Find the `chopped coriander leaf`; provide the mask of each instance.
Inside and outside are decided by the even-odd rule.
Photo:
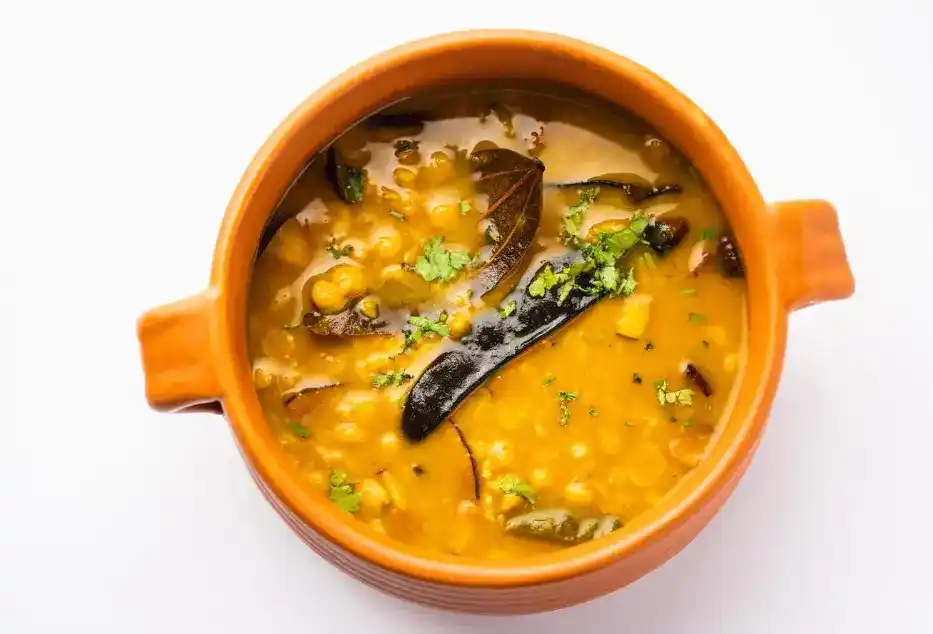
[[[564,217],[563,240],[571,245],[580,239],[579,233],[583,223],[583,219],[590,205],[595,201],[598,196],[600,191],[598,187],[585,187],[580,192],[578,201],[574,205],[569,208]]]
[[[426,335],[430,334],[434,334],[442,337],[449,336],[450,332],[449,327],[445,324],[446,320],[446,313],[441,313],[437,320],[415,315],[409,318],[408,323],[416,328],[413,330],[404,330],[405,339],[403,351],[407,350]]]
[[[379,389],[392,386],[400,386],[412,379],[413,375],[403,371],[390,370],[384,373],[374,375],[371,385],[375,388]]]
[[[560,416],[560,425],[564,426],[568,425],[570,416],[569,403],[575,400],[578,396],[577,392],[561,391],[557,393],[560,407],[561,418]]]
[[[619,287],[619,294],[628,297],[634,293],[637,283],[634,277],[634,268],[630,268],[626,277],[621,283]]]
[[[643,255],[643,258],[648,268],[656,269],[657,265],[651,253],[646,251]]]
[[[693,426],[693,422],[692,419],[689,419],[683,423],[683,426],[684,428],[688,428]]]
[[[693,389],[683,389],[675,391],[668,391],[668,384],[666,380],[655,381],[655,388],[657,391],[657,397],[659,402],[662,406],[670,404],[688,405],[692,405]]]
[[[630,295],[634,292],[636,285],[633,268],[623,278],[618,269],[619,262],[629,250],[640,242],[645,229],[648,225],[648,219],[643,216],[634,216],[627,228],[613,232],[601,232],[595,242],[583,245],[581,249],[583,259],[563,268],[556,273],[548,264],[537,274],[528,287],[528,294],[533,297],[541,297],[553,288],[559,286],[557,304],[563,304],[575,288],[589,295]],[[582,274],[590,274],[588,284],[582,285],[577,281]]]
[[[693,323],[706,323],[707,319],[704,313],[700,313],[690,312],[688,315],[688,320]]]
[[[717,230],[714,228],[707,228],[702,231],[701,238],[705,240],[710,240],[715,238],[717,234]]]
[[[408,218],[404,214],[394,209],[390,209],[389,215],[399,221],[404,221]]]
[[[568,298],[574,287],[574,281],[568,281],[563,284],[559,290],[557,304],[562,305],[566,300]]]
[[[594,407],[590,407],[588,411],[588,414],[591,416],[597,416],[598,412],[596,408]]]
[[[517,307],[516,300],[513,299],[508,301],[505,305],[499,308],[498,310],[500,317],[504,318],[508,317],[514,313]]]
[[[542,382],[542,386],[546,386],[549,385],[555,381],[556,379],[557,378],[552,375],[548,375]]]
[[[301,422],[295,421],[289,421],[289,429],[292,434],[297,437],[301,439],[306,439],[310,437],[310,433],[307,429]]]
[[[342,247],[337,247],[337,240],[335,237],[331,237],[330,241],[327,246],[327,249],[335,259],[339,259],[343,257],[349,257],[353,250],[352,245],[346,245]]]
[[[680,295],[688,296],[697,295],[698,291],[696,288],[688,288],[684,289],[681,289],[679,292]]]
[[[348,477],[346,472],[342,470],[332,470],[330,476],[328,497],[333,502],[342,510],[349,513],[355,513],[360,509],[361,495],[355,492],[355,484],[348,482]]]
[[[642,377],[638,374],[634,372],[632,381],[636,384],[641,384],[643,381]]]
[[[501,239],[501,235],[497,227],[491,222],[487,227],[485,233],[488,242],[493,243],[498,243]]]
[[[518,477],[513,475],[506,475],[499,478],[495,483],[497,487],[502,493],[520,496],[533,505],[535,502],[535,492],[533,488],[530,484]]]
[[[464,268],[470,263],[470,257],[465,251],[449,251],[443,246],[444,236],[436,236],[422,244],[422,255],[417,258],[414,269],[425,281],[431,282],[438,280],[446,282],[450,281]]]
[[[647,341],[644,347],[645,351],[649,351],[654,350],[655,346],[652,341]]]
[[[701,340],[701,344],[702,344],[704,348],[709,349],[710,347],[710,342],[707,340]]]
[[[461,215],[467,215],[471,211],[472,207],[471,203],[466,200],[461,200],[459,203],[459,211]]]
[[[552,269],[550,264],[547,264],[542,271],[539,272],[528,286],[528,292],[531,297],[541,297],[557,284],[557,279]]]

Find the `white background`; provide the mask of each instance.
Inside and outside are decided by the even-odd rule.
[[[733,2],[655,0],[596,2],[347,1],[261,2],[0,1],[0,584],[0,632],[186,633],[191,632],[446,632],[702,634],[719,633],[931,632],[933,410],[931,264],[933,148],[933,4],[929,0]],[[278,122],[311,91],[342,69],[388,46],[439,31],[504,25],[559,31],[607,46],[649,66],[694,98],[731,137],[770,200],[820,195],[837,203],[859,290],[851,301],[806,310],[793,318],[785,374],[767,435],[744,481],[718,518],[675,560],[631,587],[586,605],[549,614],[507,619],[444,614],[384,597],[338,572],[297,541],[253,487],[222,419],[206,415],[164,416],[146,410],[134,322],[143,309],[196,292],[206,284],[215,235],[228,197],[253,154]]]

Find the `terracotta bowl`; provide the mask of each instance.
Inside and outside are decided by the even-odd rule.
[[[627,585],[666,561],[691,541],[719,509],[743,475],[762,434],[781,372],[789,312],[807,305],[850,296],[854,289],[833,206],[818,200],[766,204],[741,159],[717,126],[691,101],[656,75],[627,59],[587,43],[555,35],[520,31],[476,31],[443,35],[395,48],[351,69],[306,99],[272,134],[247,169],[228,206],[216,246],[210,287],[200,295],[151,311],[142,317],[138,326],[149,403],[158,410],[211,409],[226,414],[244,459],[261,491],[299,537],[337,567],[369,585],[399,597],[442,608],[485,613],[537,612],[582,602]],[[337,508],[307,486],[266,423],[253,385],[246,341],[247,289],[261,232],[274,207],[307,160],[360,118],[407,95],[437,88],[502,79],[546,82],[592,94],[639,115],[682,151],[704,176],[734,229],[746,263],[749,300],[747,360],[734,399],[704,460],[657,506],[606,539],[523,560],[493,563],[425,552],[379,535]]]

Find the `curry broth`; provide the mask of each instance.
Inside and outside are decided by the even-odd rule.
[[[721,211],[699,177],[681,156],[632,116],[585,102],[513,90],[407,101],[405,108],[430,114],[422,127],[356,125],[336,142],[347,163],[365,171],[359,204],[344,203],[328,181],[324,158],[314,160],[282,199],[278,213],[288,218],[256,261],[249,307],[249,344],[258,395],[271,427],[312,486],[379,532],[428,549],[481,558],[512,558],[564,548],[561,543],[512,535],[504,529],[507,519],[535,509],[565,508],[579,518],[615,516],[624,524],[659,501],[700,460],[728,400],[745,352],[745,282],[721,276],[711,256],[692,274],[699,240],[709,247],[728,229]],[[593,236],[592,228],[625,225],[639,209],[659,219],[674,214],[689,221],[689,235],[663,256],[639,246],[625,257],[624,267],[633,266],[637,286],[632,297],[607,297],[496,371],[450,418],[421,443],[408,442],[400,432],[402,409],[412,384],[441,352],[455,346],[479,315],[502,308],[500,289],[483,297],[471,291],[472,269],[464,267],[448,282],[426,282],[414,267],[427,242],[442,234],[445,249],[487,256],[492,247],[484,214],[490,201],[479,193],[466,156],[481,141],[535,156],[545,164],[544,182],[579,181],[604,173],[630,173],[653,184],[676,183],[684,189],[680,194],[656,197],[635,205],[618,191],[603,187],[584,215],[580,234]],[[544,187],[540,226],[519,274],[568,249],[561,238],[566,214],[581,196],[581,187]],[[300,324],[309,307],[334,312],[353,302],[386,316],[391,335],[336,337],[314,335]],[[446,311],[449,336],[426,335],[402,353],[404,320],[391,317],[399,308],[432,318]],[[687,360],[700,369],[713,391],[707,398],[683,374]],[[692,389],[692,401],[660,404],[657,381],[668,381],[660,396]],[[473,469],[457,429],[471,448],[481,489],[475,499]],[[340,383],[295,397],[296,388]],[[398,140],[417,141],[417,151],[400,147]]]

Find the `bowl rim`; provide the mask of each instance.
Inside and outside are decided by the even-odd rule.
[[[764,228],[767,222],[765,203],[744,163],[720,129],[688,98],[652,72],[629,59],[592,44],[557,34],[519,30],[475,30],[450,33],[422,39],[385,51],[344,72],[310,95],[278,126],[250,163],[227,207],[214,255],[211,284],[218,298],[211,344],[216,371],[223,390],[223,408],[246,461],[271,492],[304,524],[336,546],[379,567],[422,580],[463,587],[521,587],[570,579],[626,559],[634,559],[650,544],[671,536],[693,519],[744,471],[743,465],[758,443],[773,398],[783,362],[787,314],[780,302],[772,250],[768,248]],[[243,221],[264,179],[268,180],[301,127],[327,113],[333,102],[359,89],[362,84],[394,73],[431,55],[496,49],[532,49],[536,55],[567,55],[635,85],[682,124],[692,146],[705,148],[716,168],[712,173],[697,167],[713,189],[743,247],[747,272],[749,335],[746,366],[736,378],[732,404],[718,426],[739,425],[730,441],[718,446],[693,470],[654,508],[642,514],[614,536],[553,553],[500,562],[439,554],[389,539],[339,510],[302,482],[297,466],[289,461],[262,414],[252,380],[246,351],[246,299],[253,257],[260,232]],[[424,85],[383,95],[383,106]],[[651,126],[659,129],[650,113],[635,112]],[[717,186],[730,192],[730,206],[721,199]],[[695,158],[675,138],[671,139],[696,164]],[[736,228],[736,218],[743,220],[743,229]],[[321,148],[309,148],[309,157]]]

